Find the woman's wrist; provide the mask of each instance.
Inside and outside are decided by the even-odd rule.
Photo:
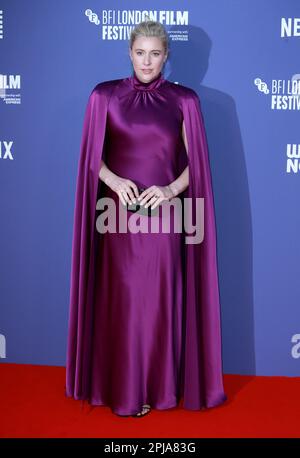
[[[118,175],[114,174],[111,170],[110,171],[104,162],[102,160],[102,165],[100,170],[99,175],[100,180],[104,182],[106,185],[110,187],[111,184],[117,176]]]
[[[169,190],[171,194],[171,198],[176,197],[179,193],[180,190],[179,189],[174,183],[170,183],[167,187]]]

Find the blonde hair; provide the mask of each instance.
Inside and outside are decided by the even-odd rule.
[[[135,39],[141,36],[144,37],[156,37],[161,39],[165,53],[166,55],[169,51],[168,36],[167,32],[162,24],[158,21],[154,21],[150,20],[149,16],[146,16],[146,20],[143,21],[136,25],[134,29],[131,31],[130,38],[130,49],[132,49]]]

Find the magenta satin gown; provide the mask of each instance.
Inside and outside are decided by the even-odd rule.
[[[153,233],[107,233],[99,235],[95,292],[95,312],[93,332],[90,402],[95,405],[109,405],[116,414],[123,415],[135,414],[146,403],[157,409],[168,409],[176,406],[180,398],[180,367],[182,355],[183,293],[183,235],[175,232],[172,224],[170,233]],[[170,102],[161,91],[164,81],[161,74],[149,83],[143,83],[135,75],[125,81],[131,89],[125,98],[112,95],[108,111],[104,159],[109,169],[121,177],[130,179],[142,188],[157,185],[164,186],[175,180],[187,166],[187,158],[181,134],[182,116],[178,104]],[[117,206],[122,205],[117,195],[102,182],[101,196],[114,198]],[[153,217],[142,215],[141,219],[148,220]],[[128,217],[133,214],[125,209]]]
[[[65,392],[67,397],[109,407],[118,415],[131,415],[141,410],[143,404],[149,404],[155,409],[166,409],[174,407],[183,399],[183,408],[193,410],[214,407],[227,401],[222,379],[221,328],[214,208],[208,149],[200,101],[196,92],[192,89],[165,79],[161,73],[149,83],[142,83],[134,72],[130,77],[100,82],[91,92],[85,112],[79,160],[75,200],[67,358]],[[156,216],[140,215],[141,227],[145,221],[159,220],[159,232],[99,233],[97,223],[103,212],[97,205],[100,197],[112,197],[125,220],[140,217],[126,209],[117,196],[99,177],[101,158],[116,175],[133,180],[139,187],[164,186],[172,182],[189,166],[189,187],[179,195],[185,213],[187,200],[191,201],[195,210],[197,198],[204,201],[204,240],[194,244],[185,232],[174,232],[174,221],[183,220],[180,206],[171,211],[171,232],[162,232],[163,213]],[[184,119],[188,144],[188,155],[182,137],[182,123]]]

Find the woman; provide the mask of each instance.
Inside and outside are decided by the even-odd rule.
[[[183,396],[183,408],[198,410],[222,404],[227,398],[223,390],[222,371],[219,296],[216,257],[216,241],[213,198],[207,147],[203,122],[198,95],[190,88],[172,83],[163,77],[162,68],[168,56],[168,42],[166,30],[158,21],[144,21],[132,31],[130,42],[130,56],[134,69],[131,77],[99,83],[91,92],[85,115],[77,182],[73,240],[70,309],[66,377],[66,395],[76,399],[87,400],[93,405],[108,405],[116,415],[142,416],[150,412],[151,408],[164,409],[175,407]],[[105,209],[99,200],[106,198],[113,202],[116,209],[116,224],[118,228],[122,215],[128,223],[132,216],[144,224],[156,221],[163,222],[161,209],[175,200],[180,203],[190,199],[191,205],[186,213],[179,205],[171,208],[170,214],[173,218],[169,232],[164,232],[160,226],[157,232],[115,231],[102,232],[103,226],[96,217],[96,209]],[[200,199],[204,200],[204,240],[187,240],[186,233],[175,231],[175,223],[196,212]]]

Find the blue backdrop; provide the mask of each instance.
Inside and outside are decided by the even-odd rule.
[[[299,88],[300,25],[298,0],[247,0],[141,1],[2,0],[0,7],[0,187],[1,194],[0,281],[0,356],[2,362],[56,365],[65,365],[67,337],[72,234],[76,178],[83,118],[88,96],[97,82],[129,76],[132,72],[128,51],[129,32],[141,18],[142,9],[165,25],[169,33],[171,50],[164,77],[193,88],[200,96],[208,140],[216,210],[218,261],[220,284],[224,373],[300,376],[300,311],[299,296],[300,222],[298,206],[299,190],[300,133],[299,126],[300,93]]]

